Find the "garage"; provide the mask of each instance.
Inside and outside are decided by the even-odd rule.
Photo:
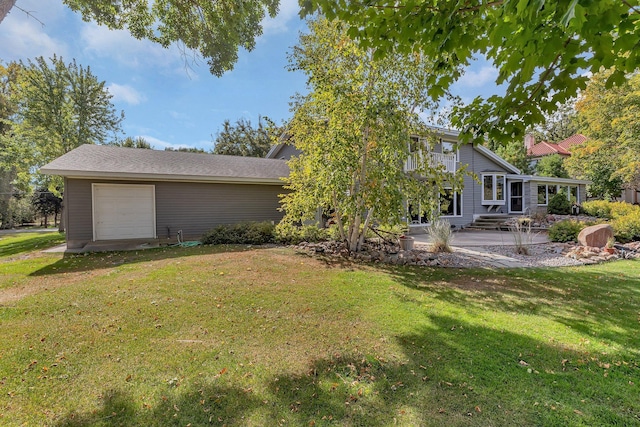
[[[122,239],[155,238],[156,223],[155,206],[155,185],[125,184],[108,184],[92,183],[92,192],[93,240],[115,240]]]

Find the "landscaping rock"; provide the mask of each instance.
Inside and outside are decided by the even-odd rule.
[[[608,224],[600,224],[584,228],[578,235],[578,241],[581,245],[586,246],[602,248],[602,247],[606,246],[608,240],[614,237],[613,228]]]

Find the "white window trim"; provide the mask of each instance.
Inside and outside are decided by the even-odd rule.
[[[521,183],[522,195],[520,196],[514,196],[521,198],[522,202],[522,210],[518,211],[515,211],[511,210],[511,202],[513,195],[512,197],[511,191],[511,187],[509,184],[508,188],[508,192],[507,199],[509,200],[508,207],[508,213],[520,214],[524,212],[525,212],[526,208],[525,207],[525,191],[524,180],[510,180],[509,183]]]
[[[457,205],[457,197],[456,197],[459,193],[460,199],[460,205],[459,207],[460,215],[440,215],[440,218],[458,218],[462,217],[464,212],[463,209],[463,201],[462,192],[453,191],[453,195],[454,195],[453,199],[454,203],[454,212],[455,212],[459,209],[456,209]],[[441,204],[439,201],[439,211],[441,211]],[[452,190],[450,187],[448,190]]]
[[[481,187],[482,201],[482,205],[490,205],[494,206],[497,205],[504,206],[506,203],[506,174],[502,173],[488,173],[481,175]],[[485,199],[484,188],[485,177],[490,176],[492,177],[492,192],[493,200],[489,200]],[[496,200],[497,188],[496,182],[497,184],[498,177],[502,177],[503,191],[503,200]]]
[[[563,189],[567,189],[567,198],[570,202],[571,198],[571,193],[570,189],[575,186],[576,190],[576,203],[580,203],[580,185],[568,184],[538,184],[538,187],[543,186],[545,187],[545,199],[547,203],[543,204],[537,204],[537,206],[548,206],[549,198],[549,191],[548,193],[549,186],[556,186],[556,194]]]
[[[537,203],[537,206],[548,206],[548,199],[549,201],[548,194],[548,184],[538,184],[538,187],[543,186],[545,187],[545,199],[546,203],[543,204]],[[539,193],[539,187],[538,189],[538,195]]]

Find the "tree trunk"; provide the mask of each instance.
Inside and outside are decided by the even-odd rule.
[[[65,209],[64,200],[63,203],[61,205],[60,215],[60,219],[58,231],[62,233],[63,232],[65,232],[65,228],[64,213]]]
[[[16,0],[0,0],[0,24],[6,16],[13,7],[16,2]]]

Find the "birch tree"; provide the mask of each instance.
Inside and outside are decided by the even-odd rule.
[[[314,219],[318,209],[333,212],[341,238],[351,251],[358,251],[362,246],[367,228],[373,224],[398,224],[406,214],[405,203],[408,198],[420,202],[422,213],[437,215],[438,197],[446,185],[459,189],[461,172],[455,176],[444,173],[442,166],[432,166],[423,161],[418,170],[410,174],[404,172],[403,165],[409,155],[409,141],[413,133],[426,135],[427,130],[417,116],[420,111],[436,108],[429,97],[424,83],[438,70],[418,53],[393,55],[377,60],[375,50],[361,48],[347,36],[348,27],[340,21],[318,20],[309,22],[310,34],[302,36],[290,57],[290,69],[304,71],[308,77],[309,94],[294,97],[293,116],[288,128],[292,143],[303,153],[289,162],[291,172],[285,187],[291,191],[281,198],[285,213],[284,224]]]

